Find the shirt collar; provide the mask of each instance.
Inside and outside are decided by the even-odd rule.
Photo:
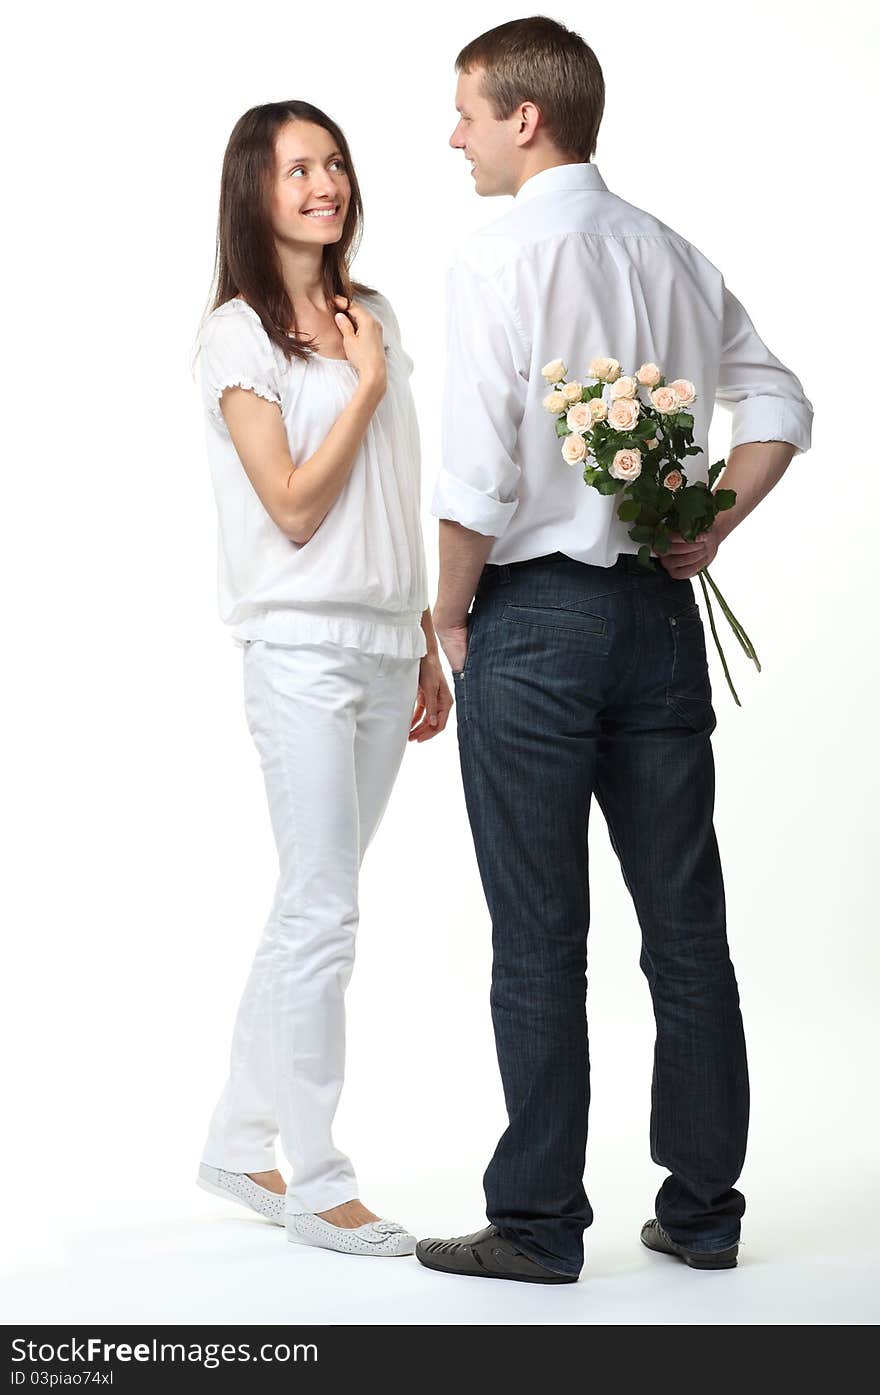
[[[595,162],[586,162],[557,165],[543,170],[527,179],[514,197],[516,202],[523,202],[540,195],[565,191],[608,190]]]

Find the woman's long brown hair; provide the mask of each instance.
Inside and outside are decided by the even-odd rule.
[[[293,357],[308,359],[312,352],[311,341],[298,336],[294,309],[284,283],[269,214],[270,191],[275,175],[275,142],[278,131],[288,121],[305,121],[324,128],[331,136],[345,163],[352,192],[340,240],[324,247],[322,271],[326,298],[332,306],[334,296],[370,295],[373,289],[351,279],[350,266],[360,241],[363,224],[362,198],[345,136],[337,124],[319,109],[303,101],[287,101],[256,106],[240,116],[231,134],[223,160],[212,295],[209,313],[239,294],[256,311],[270,340],[279,347],[289,361]]]

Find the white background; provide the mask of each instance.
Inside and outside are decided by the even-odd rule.
[[[468,1323],[865,1322],[877,1318],[867,1272],[877,1248],[876,953],[876,449],[870,442],[876,366],[876,235],[867,134],[878,73],[873,8],[864,3],[651,3],[555,9],[596,48],[609,93],[595,161],[610,189],[674,226],[721,268],[769,346],[799,375],[816,411],[813,448],[722,549],[712,572],[754,640],[765,669],[758,676],[728,638],[743,710],[735,708],[715,657],[717,825],[750,1054],[753,1102],[741,1268],[724,1276],[699,1275],[641,1250],[637,1237],[663,1175],[647,1156],[653,1016],[638,965],[638,927],[596,806],[591,827],[590,1015],[594,1095],[586,1182],[596,1213],[581,1284],[559,1290],[441,1278],[408,1259],[375,1264],[286,1245],[283,1233],[194,1188],[208,1116],[224,1078],[233,1014],[271,898],[276,866],[261,775],[242,712],[240,657],[216,616],[214,516],[191,355],[210,283],[221,156],[235,119],[254,103],[300,97],[330,112],[348,133],[366,202],[366,234],[355,273],[391,297],[416,366],[413,382],[422,428],[426,542],[434,572],[437,524],[426,511],[437,461],[445,265],[459,240],[509,205],[476,197],[462,154],[451,151],[455,54],[472,36],[529,8],[456,0],[434,7],[211,2],[144,8],[91,4],[14,12],[5,92],[3,641],[5,877],[3,1237],[11,1257],[5,1321],[316,1321]],[[364,868],[359,956],[349,996],[349,1067],[336,1134],[356,1162],[364,1201],[422,1234],[460,1234],[483,1225],[481,1174],[504,1123],[488,1009],[489,931],[460,791],[454,729],[408,752],[390,808]],[[717,414],[712,458],[727,451],[728,418]]]

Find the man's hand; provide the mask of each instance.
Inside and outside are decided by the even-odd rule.
[[[442,671],[438,655],[435,651],[425,655],[420,662],[418,693],[408,740],[422,742],[435,736],[445,728],[453,703],[453,699]]]
[[[434,629],[440,644],[453,672],[460,672],[464,667],[467,651],[468,637],[467,618],[446,619],[435,609],[433,617]]]
[[[433,628],[453,671],[459,673],[464,667],[468,644],[468,614],[489,554],[497,539],[468,529],[451,520],[441,519],[439,531],[440,555],[440,569],[437,600],[433,609]]]
[[[692,577],[705,567],[711,564],[717,553],[722,538],[715,523],[708,531],[698,535],[694,542],[686,541],[680,533],[672,532],[668,551],[663,554],[654,554],[673,579],[687,579]]]

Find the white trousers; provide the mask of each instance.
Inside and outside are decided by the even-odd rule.
[[[344,993],[352,971],[358,916],[358,876],[362,857],[381,819],[404,754],[417,693],[419,661],[374,654],[330,644],[279,646],[258,639],[244,645],[243,660],[246,718],[261,759],[279,860],[279,876],[274,901],[239,1007],[232,1040],[230,1073],[212,1118],[202,1161],[236,1173],[274,1169],[276,1135],[291,1167],[287,1211],[310,1212],[326,1210],[359,1195],[351,1160],[333,1146],[332,1125],[343,1081],[345,1046]]]

